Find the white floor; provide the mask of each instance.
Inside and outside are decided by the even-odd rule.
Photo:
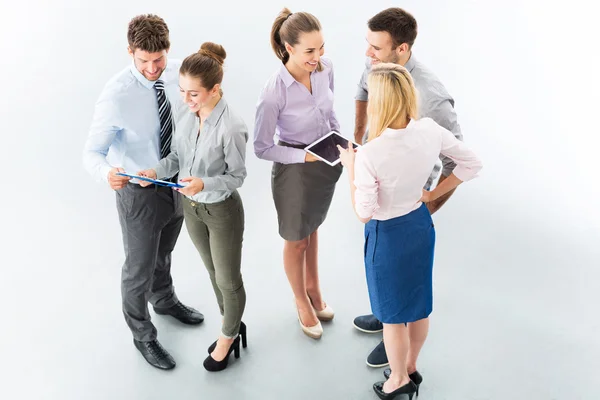
[[[326,325],[323,339],[317,342],[301,334],[281,263],[281,243],[275,229],[275,217],[267,189],[268,168],[257,161],[250,162],[255,172],[242,192],[248,217],[244,253],[244,274],[249,301],[244,319],[248,326],[249,348],[223,372],[211,375],[201,367],[207,347],[218,335],[220,318],[206,273],[184,230],[175,253],[173,273],[179,297],[207,315],[204,325],[189,328],[164,317],[154,317],[161,341],[179,362],[175,371],[163,372],[151,368],[135,350],[120,311],[119,271],[122,258],[118,225],[111,192],[97,188],[92,199],[77,195],[78,201],[65,204],[24,200],[21,205],[39,217],[24,220],[30,225],[10,228],[10,235],[19,239],[20,262],[5,265],[4,294],[8,291],[4,316],[2,363],[2,390],[19,399],[182,399],[212,398],[275,399],[331,398],[372,399],[371,384],[381,378],[382,370],[366,367],[364,359],[380,338],[380,334],[366,335],[352,328],[352,318],[369,310],[361,256],[362,228],[350,212],[346,181],[341,181],[329,218],[321,231],[320,251],[323,290],[327,301],[338,311],[334,321]],[[493,215],[467,196],[466,186],[436,217],[438,240],[435,270],[435,304],[430,335],[418,366],[426,379],[420,392],[423,399],[595,399],[600,393],[594,371],[598,371],[600,352],[595,335],[599,324],[592,316],[600,295],[588,290],[600,277],[591,239],[564,237],[517,215]]]

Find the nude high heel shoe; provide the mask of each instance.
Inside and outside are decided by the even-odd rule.
[[[320,321],[315,325],[310,327],[303,325],[300,315],[298,309],[298,320],[303,332],[308,336],[314,339],[320,339],[323,333],[323,329]]]
[[[326,303],[325,304],[325,308],[322,310],[317,310],[314,306],[312,300],[309,295],[309,299],[318,319],[321,321],[330,321],[334,318],[335,314],[333,309]]]
[[[334,317],[335,314],[333,309],[328,305],[326,303],[326,307],[322,310],[320,311],[315,309],[315,311],[317,318],[321,321],[331,321]]]

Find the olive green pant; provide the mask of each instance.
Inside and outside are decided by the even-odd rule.
[[[244,211],[242,201],[237,191],[234,191],[230,197],[223,201],[215,203],[197,203],[184,196],[183,207],[186,226],[191,239],[198,251],[209,274],[223,320],[222,335],[228,338],[233,338],[238,335],[242,316],[245,308],[246,296],[241,273],[241,259],[244,224]]]

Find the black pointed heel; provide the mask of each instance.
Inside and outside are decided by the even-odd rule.
[[[417,371],[414,372],[410,374],[409,373],[409,378],[415,383],[416,387],[416,391],[415,393],[418,398],[419,395],[419,389],[421,382],[422,384],[423,379],[422,375]],[[389,368],[385,369],[383,374],[386,379],[390,379],[389,378],[391,374],[391,370],[392,369]]]
[[[242,343],[242,347],[245,348],[247,347],[247,329],[246,325],[242,322],[241,321],[239,332],[239,336],[241,336]],[[214,350],[216,346],[217,342],[218,341],[216,341],[211,344],[207,350],[208,350],[208,354],[211,354]]]
[[[379,398],[383,400],[390,400],[394,399],[399,396],[406,394],[409,398],[409,400],[412,400],[413,396],[416,392],[416,386],[414,382],[410,381],[406,384],[395,390],[393,392],[387,393],[383,391],[383,386],[385,382],[381,381],[383,382],[378,382],[373,385],[373,389]]]
[[[229,349],[227,354],[223,360],[217,361],[210,355],[205,359],[203,364],[205,369],[210,372],[214,372],[221,371],[227,368],[230,356],[233,351],[236,359],[240,358],[240,338],[238,335],[232,343]]]

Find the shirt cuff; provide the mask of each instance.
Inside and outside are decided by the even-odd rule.
[[[359,88],[356,93],[355,98],[355,100],[367,102],[365,101],[368,101],[368,92],[361,88]]]
[[[111,166],[102,166],[100,169],[101,179],[103,182],[108,183],[109,179],[108,180],[108,176],[112,168]]]
[[[457,177],[457,178],[463,182],[466,182],[476,177],[477,173],[472,171],[472,170],[458,166],[451,172]]]
[[[305,150],[301,149],[292,149],[295,150],[291,155],[290,159],[290,163],[305,163],[305,160],[307,152]]]
[[[157,177],[157,179],[161,179],[168,178],[166,175],[166,169],[164,168],[159,164],[160,165],[155,166],[154,169],[156,173]]]
[[[205,178],[201,178],[204,184],[203,190],[200,192],[209,192],[215,190],[216,184],[216,178],[212,177],[209,177]]]
[[[376,210],[369,210],[363,207],[356,205],[355,209],[356,213],[360,218],[364,219],[368,219],[372,218],[375,213]]]

